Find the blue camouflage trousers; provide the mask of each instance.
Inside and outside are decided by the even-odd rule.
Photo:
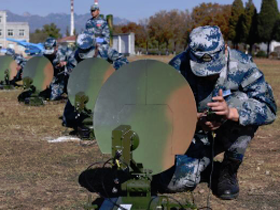
[[[216,133],[216,137],[214,140],[214,155],[221,154],[219,153],[225,152],[225,157],[228,157],[242,161],[246,150],[249,144],[258,128],[258,126],[251,125],[249,126],[244,126],[240,125],[236,122],[228,121],[218,129]]]
[[[185,155],[177,155],[175,165],[170,169],[156,176],[157,185],[160,185],[166,192],[176,192],[194,189],[201,179],[201,174],[212,161],[212,155],[215,156],[225,151],[224,158],[231,158],[238,159],[242,161],[246,150],[256,131],[259,126],[244,126],[232,121],[228,121],[220,127],[216,132],[216,135],[213,139],[212,132],[204,133],[206,132],[196,132],[192,142],[188,150]]]
[[[66,92],[67,82],[67,77],[66,79],[65,75],[60,75],[56,77],[55,77],[52,82],[50,86],[51,91],[50,96],[50,100],[57,100],[61,99],[61,95]]]

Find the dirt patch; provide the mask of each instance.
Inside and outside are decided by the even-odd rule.
[[[0,180],[0,209],[6,210],[11,209],[22,209],[26,210],[37,209],[47,210],[54,209],[84,209],[83,206],[87,203],[88,197],[94,199],[98,195],[90,193],[79,185],[78,178],[82,171],[93,162],[109,158],[101,154],[96,143],[86,146],[78,142],[57,143],[49,144],[46,139],[53,139],[63,135],[65,128],[61,126],[61,117],[65,103],[51,103],[43,107],[30,107],[18,104],[17,97],[20,91],[14,91],[0,91]],[[238,176],[240,181],[240,194],[237,200],[231,201],[222,201],[211,194],[210,201],[212,209],[253,209],[279,209],[280,195],[280,124],[279,116],[274,124],[262,127],[258,130],[246,153],[244,162],[241,166]],[[277,103],[279,104],[280,95],[280,61],[256,60],[256,62],[263,71],[267,80],[272,86]],[[208,190],[207,184],[200,184],[193,192],[194,200],[197,207],[207,206]],[[183,202],[192,200],[190,193],[176,193],[171,196]],[[143,56],[142,59],[158,59],[167,63],[171,57],[161,57],[157,56],[149,57]]]

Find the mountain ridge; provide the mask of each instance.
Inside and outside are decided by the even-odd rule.
[[[6,10],[7,14],[7,22],[27,22],[29,23],[30,33],[32,33],[37,29],[42,29],[43,25],[53,23],[60,29],[60,33],[65,36],[67,28],[67,26],[69,31],[70,29],[70,21],[71,17],[70,14],[62,13],[51,13],[46,16],[35,15],[31,14],[28,12],[23,13],[22,15],[18,15],[8,10]],[[85,24],[87,20],[91,18],[90,12],[85,14],[79,15],[78,14],[74,14],[75,27],[76,32],[79,33],[85,29]],[[130,22],[129,20],[123,18],[113,17],[113,21],[114,25],[122,25],[126,24]]]

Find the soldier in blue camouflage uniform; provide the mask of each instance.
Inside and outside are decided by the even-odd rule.
[[[87,21],[85,27],[88,31],[93,33],[98,44],[99,49],[101,49],[103,50],[99,52],[101,53],[109,50],[110,38],[110,32],[109,27],[107,21],[100,17],[99,12],[100,14],[100,11],[98,3],[93,4],[90,9],[92,17],[92,18]]]
[[[16,52],[13,49],[9,48],[8,48],[5,54],[5,55],[9,55],[13,57],[13,58],[17,64],[16,71],[17,69],[17,74],[11,81],[10,80],[11,84],[16,85],[16,82],[22,80],[22,75],[23,69],[27,61],[21,54],[14,53]]]
[[[68,79],[68,76],[66,68],[67,61],[69,57],[72,52],[67,46],[59,46],[57,50],[57,44],[55,39],[51,37],[48,37],[44,44],[45,49],[44,54],[45,57],[48,58],[53,65],[54,69],[54,78],[51,84],[50,85],[50,95],[49,93],[50,100],[57,100],[61,99],[61,95],[66,92],[67,83]]]
[[[17,64],[17,66],[16,71],[17,69],[17,74],[12,81],[13,84],[15,84],[15,82],[22,80],[22,76],[23,70],[26,64],[27,60],[28,59],[26,59],[20,54],[16,54],[15,56],[15,60]]]
[[[197,126],[194,138],[186,154],[182,156],[177,156],[176,164],[167,188],[172,191],[183,190],[194,187],[200,180],[200,174],[212,160],[212,156],[224,152],[224,158],[218,173],[217,184],[212,190],[220,199],[236,199],[239,193],[239,188],[237,178],[237,171],[243,159],[245,151],[259,126],[269,124],[275,120],[277,108],[270,85],[266,82],[263,74],[257,67],[250,56],[238,51],[230,49],[224,42],[220,29],[216,26],[202,26],[194,29],[191,33],[188,48],[183,52],[171,60],[169,64],[176,68],[183,75],[190,85],[195,97],[197,108]],[[211,153],[213,145],[214,154]]]
[[[128,60],[124,56],[113,49],[109,48],[108,51],[104,51],[104,49],[99,49],[93,34],[88,31],[86,31],[81,34],[79,34],[76,41],[78,49],[72,53],[67,64],[67,68],[70,74],[75,66],[83,60],[91,58],[96,57],[104,59],[113,64],[114,68],[117,70],[123,65],[128,63]],[[63,120],[63,125],[74,128],[76,130],[79,126],[79,129],[83,129],[82,126],[82,121],[84,120],[85,116],[82,115],[76,118],[76,114],[74,108],[71,104],[69,99],[64,109]]]

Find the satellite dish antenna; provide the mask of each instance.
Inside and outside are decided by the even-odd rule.
[[[133,153],[133,159],[138,163],[142,163],[144,168],[152,170],[153,175],[166,170],[174,165],[175,154],[184,154],[189,147],[195,131],[197,118],[195,100],[190,87],[182,75],[177,72],[173,67],[162,62],[150,60],[141,60],[133,62],[122,67],[107,80],[105,84],[101,87],[94,109],[94,128],[97,141],[101,152],[107,154],[111,154],[112,148],[112,131],[120,125],[129,125],[138,135],[140,139],[139,146]]]
[[[77,105],[77,100],[75,103],[75,99],[77,99],[77,94],[83,94],[88,97],[88,101],[86,104],[87,109],[93,110],[94,105],[100,89],[104,82],[109,78],[111,74],[115,71],[112,65],[105,60],[100,58],[91,58],[82,61],[75,67],[69,78],[67,89],[68,91],[68,97],[70,102],[73,106]]]
[[[53,80],[54,72],[53,66],[51,62],[46,58],[42,56],[35,56],[27,61],[23,73],[23,77],[22,75],[24,86],[27,86],[31,84],[36,88],[36,92],[38,93],[48,88],[52,81]]]
[[[17,65],[12,56],[6,55],[2,56],[0,56],[0,82],[3,81],[5,81],[5,79],[12,80],[16,75],[17,74],[17,70],[16,69]],[[8,76],[8,78],[4,78],[7,76]]]

